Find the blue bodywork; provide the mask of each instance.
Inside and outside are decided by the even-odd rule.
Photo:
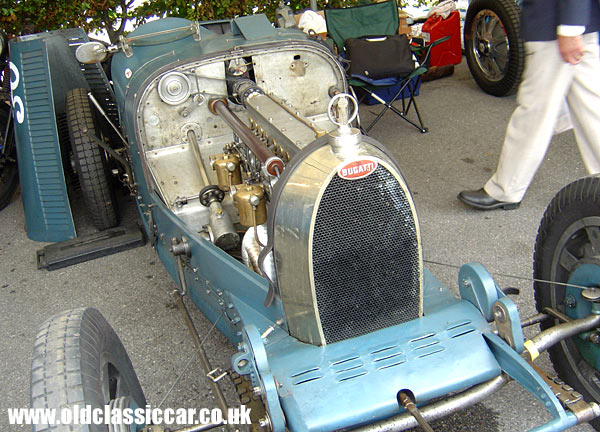
[[[66,128],[66,114],[65,99],[68,91],[77,88],[84,88],[92,91],[112,117],[116,120],[116,112],[112,113],[105,102],[113,97],[108,80],[100,64],[81,65],[74,56],[75,49],[81,44],[90,40],[83,29],[64,29],[19,37],[10,41],[12,101],[20,179],[27,234],[33,241],[58,242],[75,238],[77,233],[70,205],[70,199],[67,183],[70,161],[68,156],[69,148],[68,132]]]
[[[486,382],[505,372],[520,382],[548,407],[554,418],[543,430],[561,430],[576,423],[575,416],[566,413],[550,389],[518,353],[492,332],[487,320],[493,320],[491,308],[499,298],[514,307],[511,301],[502,294],[483,267],[475,264],[464,266],[460,278],[470,277],[482,282],[460,292],[466,300],[457,299],[427,270],[424,279],[424,317],[359,337],[319,347],[300,342],[289,335],[284,324],[276,326],[275,321],[286,319],[278,297],[270,307],[263,306],[268,288],[266,281],[187,228],[161,201],[145,182],[138,180],[140,211],[147,226],[150,212],[159,234],[156,249],[172,277],[178,281],[177,263],[169,250],[171,238],[185,236],[192,249],[185,273],[191,299],[231,342],[241,347],[232,364],[238,373],[251,375],[255,386],[261,386],[274,430],[283,431],[285,427],[295,431],[328,431],[365,425],[401,413],[396,397],[400,390],[410,390],[419,404]],[[121,53],[114,56],[112,69],[116,95],[132,147],[130,152],[137,179],[144,178],[143,164],[136,146],[136,110],[139,91],[152,76],[192,58],[215,57],[236,47],[259,42],[275,44],[305,39],[300,33],[275,30],[263,38],[248,40],[240,33],[225,40],[203,29],[200,43],[188,36],[169,43],[131,48],[136,53],[130,58]],[[168,19],[151,23],[135,31],[132,36],[191,25],[187,20]],[[515,335],[522,351],[522,334],[519,327]],[[274,326],[274,330],[265,339],[259,336]]]
[[[193,231],[169,209],[151,185],[140,143],[137,109],[142,91],[155,76],[186,62],[223,56],[232,51],[261,45],[277,47],[301,43],[325,50],[321,43],[309,40],[299,31],[272,28],[263,16],[238,18],[232,22],[232,33],[222,36],[200,27],[199,40],[186,32],[192,22],[173,18],[154,21],[134,31],[131,37],[180,28],[180,32],[149,36],[147,43],[131,44],[132,56],[122,52],[115,54],[112,63],[112,79],[121,122],[129,143],[128,151],[133,169],[139,211],[145,228],[167,270],[181,288],[177,259],[171,251],[171,239],[186,239],[190,249],[182,269],[188,294],[197,306],[240,351],[233,359],[233,368],[240,374],[250,376],[255,386],[260,387],[275,431],[326,431],[352,428],[386,419],[401,413],[397,398],[399,391],[410,391],[419,406],[427,405],[431,400],[487,382],[506,372],[541,401],[553,417],[549,423],[534,430],[562,430],[577,423],[574,415],[565,411],[549,387],[519,354],[523,349],[523,337],[514,303],[500,291],[487,271],[479,264],[466,264],[459,273],[460,299],[456,297],[425,268],[423,278],[423,317],[340,342],[319,346],[300,342],[288,334],[283,306],[278,297],[267,307],[264,302],[269,288],[266,280]],[[29,185],[44,178],[36,152],[40,142],[20,142],[19,161],[27,214],[47,214],[39,206],[47,202],[24,191],[43,190]],[[493,307],[498,301],[505,305],[514,324],[511,330],[512,347],[494,333],[489,323],[494,320]],[[28,221],[28,230],[32,239],[51,240],[46,216],[42,222]],[[22,59],[31,45],[43,43],[42,38],[17,44],[10,50],[19,53],[14,60],[20,70],[26,67]],[[64,190],[64,179],[54,172],[54,179],[63,186],[52,191],[61,205],[68,204]],[[66,231],[62,236],[73,236],[72,221],[65,208],[60,224]],[[60,159],[57,136],[51,136],[48,152],[55,162]],[[34,109],[28,109],[28,122],[16,127],[32,127]],[[52,86],[46,86],[41,99],[52,100]],[[21,98],[29,97],[26,88],[14,93]]]
[[[275,379],[280,388],[265,386],[266,397],[276,402],[269,407],[271,413],[284,413],[288,429],[296,431],[328,431],[366,424],[398,414],[397,392],[409,389],[420,404],[492,379],[504,372],[520,383],[545,405],[554,418],[548,424],[534,430],[557,431],[576,425],[578,419],[572,414],[565,411],[548,386],[519,354],[494,333],[476,304],[456,298],[426,269],[424,280],[424,317],[413,321],[356,338],[320,347],[299,342],[288,334],[284,326],[277,327],[267,338],[245,336],[250,328],[254,335],[263,333],[280,318],[285,318],[281,304],[277,299],[268,309],[263,303],[268,287],[264,280],[219,249],[192,233],[155,197],[153,216],[162,238],[156,245],[156,249],[171,276],[178,282],[177,266],[166,239],[185,235],[192,247],[189,267],[185,271],[190,297],[198,307],[233,344],[241,343],[241,353],[233,358],[233,367],[241,374],[250,374],[258,387],[267,376]],[[477,275],[478,279],[491,280],[491,276],[478,264],[466,264],[460,272]],[[246,369],[237,366],[241,358],[250,361]],[[475,298],[487,295],[484,291],[475,291]],[[264,352],[262,358],[257,357],[257,352]]]
[[[15,108],[14,119],[20,178],[27,231],[30,238],[37,241],[61,241],[74,238],[76,234],[68,197],[65,179],[58,119],[64,111],[64,97],[68,88],[87,87],[68,42],[70,37],[88,38],[82,30],[74,30],[67,32],[50,32],[28,37],[18,42],[10,41],[11,60],[17,73],[13,81],[12,97]],[[74,74],[68,74],[70,70],[76,70]]]

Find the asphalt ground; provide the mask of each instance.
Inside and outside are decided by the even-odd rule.
[[[419,216],[425,257],[432,272],[450,289],[457,291],[457,266],[474,261],[480,262],[492,273],[500,287],[517,287],[522,292],[515,300],[523,317],[535,314],[531,278],[533,249],[539,222],[548,203],[562,187],[586,174],[571,131],[556,136],[520,208],[516,210],[484,212],[468,208],[455,198],[460,190],[480,188],[495,169],[508,119],[515,106],[515,97],[497,98],[483,93],[472,79],[463,60],[452,76],[423,84],[418,103],[430,132],[422,134],[389,112],[371,132],[371,136],[383,142],[395,153],[414,196]],[[163,407],[216,407],[194,354],[194,348],[180,315],[169,294],[175,286],[150,245],[52,272],[36,269],[36,251],[45,245],[27,239],[20,195],[16,197],[0,216],[0,431],[25,430],[28,426],[8,426],[7,408],[29,407],[29,379],[32,349],[38,327],[53,314],[70,308],[92,306],[98,308],[117,331],[131,358],[149,403]],[[550,419],[542,405],[513,381],[486,401],[434,424],[436,431],[484,431],[511,432],[527,430]],[[208,337],[205,346],[213,366],[228,367],[235,349],[214,330]],[[192,307],[193,316],[201,336],[208,334],[212,326]],[[381,108],[361,106],[363,121]],[[547,358],[541,358],[540,365],[546,369],[552,368]],[[571,430],[592,431],[590,425],[580,425]],[[233,404],[235,396],[229,389],[228,397]],[[126,218],[136,217],[130,208]]]

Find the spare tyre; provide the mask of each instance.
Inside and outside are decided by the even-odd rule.
[[[98,137],[94,114],[87,95],[87,89],[78,88],[68,91],[66,99],[66,113],[74,165],[81,188],[86,206],[97,230],[104,230],[118,225],[116,201],[109,174],[107,158],[104,151],[90,135],[90,132]]]

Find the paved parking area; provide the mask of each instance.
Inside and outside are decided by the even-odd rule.
[[[481,92],[472,79],[463,60],[453,76],[423,84],[418,101],[430,132],[422,134],[389,112],[370,135],[388,145],[396,155],[414,195],[420,220],[425,256],[429,267],[448,288],[456,289],[457,265],[477,260],[495,274],[531,277],[533,248],[538,225],[546,206],[561,187],[585,174],[571,131],[557,136],[521,207],[512,211],[481,212],[467,208],[456,199],[457,192],[466,188],[479,188],[494,171],[508,119],[515,105],[515,97],[496,98]],[[162,407],[215,407],[196,360],[190,362],[194,349],[180,316],[168,294],[175,287],[150,245],[52,272],[36,269],[36,251],[45,245],[27,239],[21,202],[17,197],[0,215],[0,383],[0,432],[27,429],[8,425],[7,408],[29,406],[29,376],[32,348],[38,326],[54,313],[74,307],[91,306],[99,308],[119,334],[131,357],[149,402],[156,406],[164,399]],[[511,383],[486,402],[435,424],[434,429],[441,431],[483,431],[512,432],[530,429],[548,419],[542,406],[517,385]],[[534,313],[532,282],[504,276],[495,276],[499,285],[517,287],[522,291],[516,299],[523,317]],[[234,348],[220,335],[214,333],[208,338],[207,351],[213,365],[227,367]],[[197,313],[193,313],[201,334],[206,334],[212,327]],[[362,117],[367,118],[380,108],[361,107]],[[585,424],[572,430],[591,431],[591,427]],[[546,359],[542,366],[550,368]]]

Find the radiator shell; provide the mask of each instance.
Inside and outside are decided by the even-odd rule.
[[[422,253],[419,227],[415,207],[406,183],[397,165],[382,148],[367,137],[363,137],[356,153],[336,154],[327,144],[317,148],[291,167],[293,171],[283,179],[274,220],[273,242],[278,288],[284,308],[290,334],[301,341],[316,345],[322,345],[337,342],[422,317]],[[368,159],[377,163],[377,169],[366,177],[355,180],[344,180],[337,171],[349,161]]]

